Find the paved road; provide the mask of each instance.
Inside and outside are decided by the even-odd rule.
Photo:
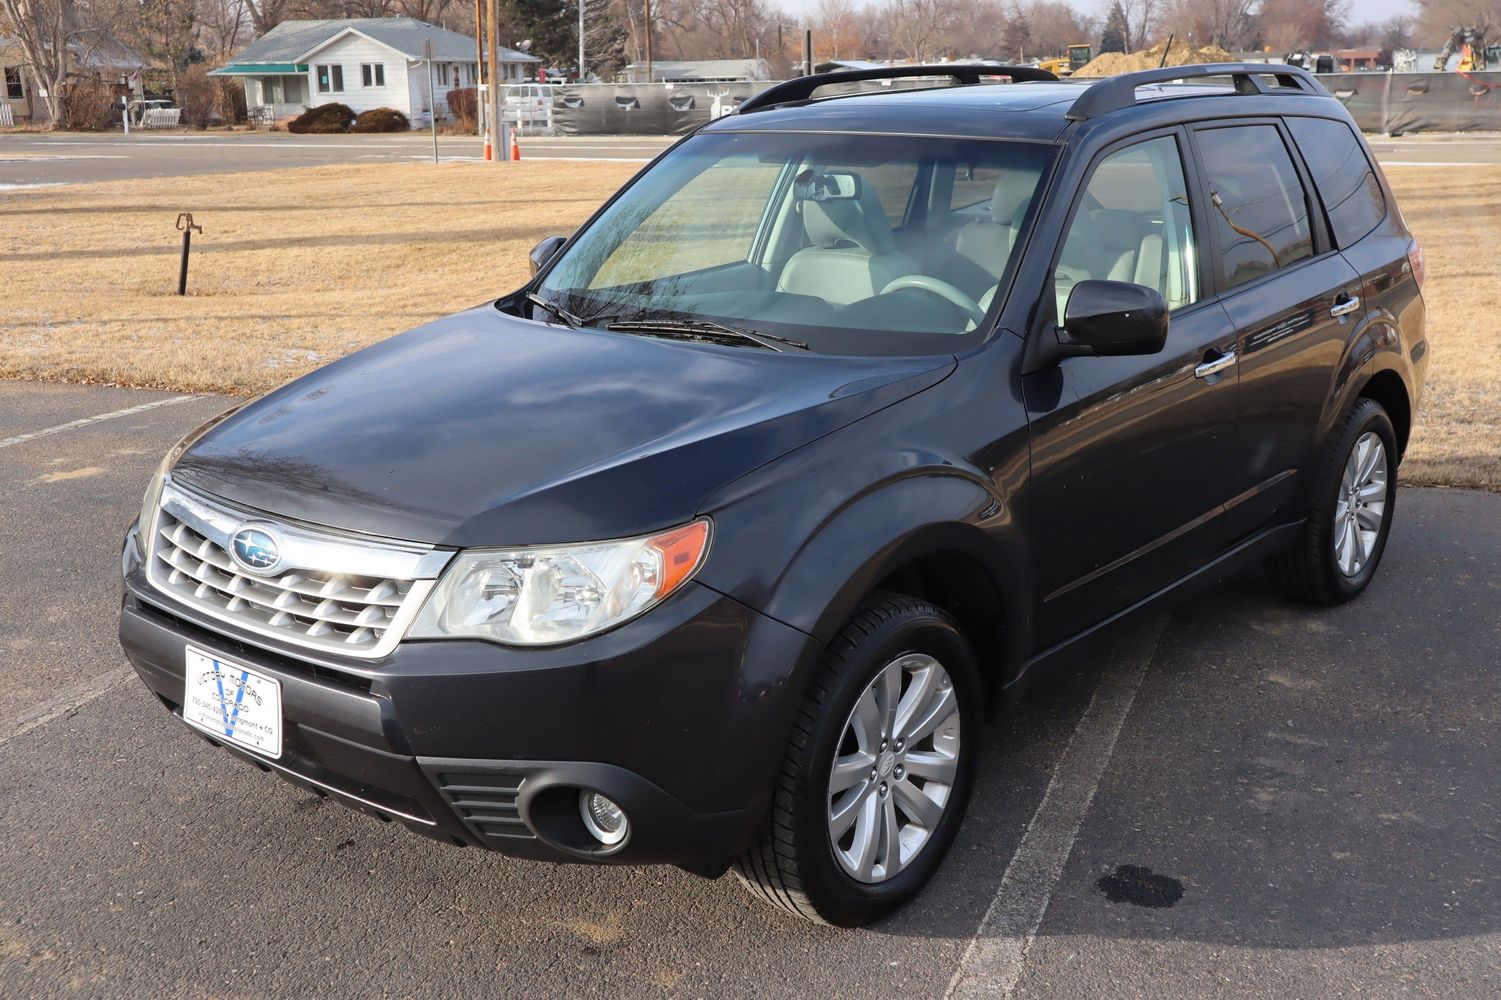
[[[671,869],[605,869],[529,864],[430,842],[343,809],[231,760],[172,721],[124,665],[114,637],[118,540],[158,455],[223,399],[0,381],[0,915],[0,997],[215,997],[522,996],[850,997],[1159,997],[1494,996],[1501,992],[1501,887],[1496,863],[1501,756],[1495,664],[1501,637],[1501,495],[1405,489],[1383,574],[1357,605],[1323,612],[1289,606],[1253,572],[1121,636],[1112,647],[1064,671],[990,731],[973,813],[938,880],[909,911],[872,930],[850,933],[804,926],[748,898],[729,877],[712,883]]]
[[[8,187],[275,169],[334,164],[431,160],[432,146],[429,134],[296,136],[285,133],[243,133],[95,135],[27,133],[0,134],[0,191]],[[591,159],[645,162],[673,140],[666,137],[521,138],[523,158],[553,160]],[[483,150],[475,137],[439,137],[439,156],[443,161],[475,161]]]
[[[21,133],[0,134],[0,191],[44,184],[82,183],[123,179],[301,167],[339,163],[419,161],[431,158],[431,141],[427,134],[307,136],[259,132],[255,133],[80,135]],[[1420,136],[1371,140],[1381,162],[1393,165],[1456,165],[1501,164],[1501,135]],[[531,160],[585,159],[645,162],[672,141],[673,137],[530,137],[522,140],[523,156]],[[440,158],[449,161],[475,160],[481,151],[473,137],[440,137]]]

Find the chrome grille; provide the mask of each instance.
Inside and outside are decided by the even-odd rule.
[[[450,554],[424,547],[321,533],[316,529],[271,523],[266,517],[169,484],[155,518],[148,552],[150,581],[160,590],[245,630],[296,644],[350,656],[373,657],[387,654],[400,640]],[[246,523],[273,527],[286,541],[287,555],[272,574],[260,574],[241,565],[230,554],[230,536]]]

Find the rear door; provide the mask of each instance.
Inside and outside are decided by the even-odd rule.
[[[1032,477],[1026,500],[1039,590],[1038,627],[1040,644],[1049,646],[1170,584],[1208,561],[1223,545],[1221,522],[1236,416],[1236,365],[1231,357],[1236,335],[1224,310],[1204,286],[1200,246],[1204,207],[1186,179],[1195,175],[1185,156],[1186,133],[1174,129],[1117,144],[1097,158],[1075,201],[1053,265],[1053,286],[1045,292],[1041,335],[1049,335],[1074,285],[1085,279],[1121,280],[1154,287],[1172,310],[1167,344],[1157,355],[1130,357],[1071,357],[1022,377],[1031,435]]]
[[[1347,344],[1358,324],[1362,288],[1359,274],[1333,246],[1301,165],[1293,155],[1284,127],[1276,120],[1242,119],[1230,124],[1203,125],[1193,132],[1210,206],[1209,256],[1222,303],[1235,325],[1240,376],[1238,424],[1230,477],[1227,526],[1237,538],[1247,536],[1269,524],[1300,517],[1314,475],[1317,452],[1332,416],[1325,412]]]
[[[1288,117],[1287,126],[1323,204],[1325,218],[1335,246],[1361,276],[1363,291],[1361,312],[1369,325],[1394,331],[1417,295],[1408,254],[1414,240],[1397,214],[1389,211],[1386,195],[1367,152],[1351,126],[1342,120],[1307,117]]]

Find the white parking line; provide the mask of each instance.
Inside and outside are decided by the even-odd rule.
[[[5,438],[0,440],[0,449],[54,434],[100,422],[128,416],[157,408],[202,398],[193,394],[161,399],[116,411],[78,419],[62,424]]]
[[[0,748],[9,742],[60,717],[71,714],[82,706],[106,693],[134,675],[134,670],[126,665],[71,686],[18,719],[8,732],[0,733]]]
[[[992,1000],[1012,995],[1023,971],[1026,954],[1045,915],[1055,889],[1155,650],[1168,617],[1164,614],[1123,638],[1111,652],[1089,705],[1055,767],[1052,778],[1005,873],[994,898],[967,947],[945,993],[946,1000]]]
[[[1411,161],[1391,160],[1378,157],[1378,160],[1383,167],[1474,167],[1492,165],[1486,161]]]

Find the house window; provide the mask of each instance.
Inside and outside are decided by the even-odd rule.
[[[317,88],[319,93],[343,93],[344,87],[342,65],[319,65],[315,67],[317,76]]]
[[[9,100],[18,101],[25,99],[25,92],[20,69],[16,67],[7,67],[4,71],[4,78],[6,94]]]
[[[384,64],[361,64],[362,87],[385,87]]]

